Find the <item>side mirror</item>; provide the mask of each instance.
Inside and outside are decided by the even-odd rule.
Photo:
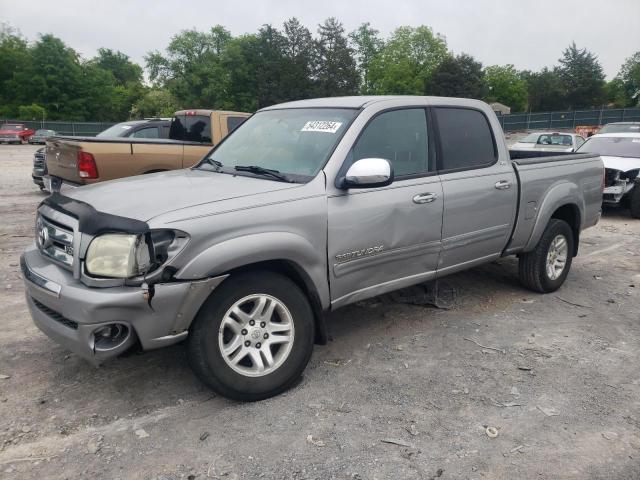
[[[350,166],[342,182],[342,188],[368,188],[381,187],[389,185],[394,181],[394,175],[392,165],[388,160],[380,158],[364,158],[356,161]]]

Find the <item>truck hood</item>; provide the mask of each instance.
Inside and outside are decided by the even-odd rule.
[[[605,169],[611,169],[618,170],[626,172],[631,170],[640,169],[640,158],[624,157],[605,156],[601,156],[603,161]]]
[[[98,211],[143,221],[147,221],[157,216],[193,206],[233,200],[233,207],[240,207],[244,197],[254,197],[260,194],[299,187],[301,184],[273,181],[269,179],[235,175],[209,171],[184,169],[144,175],[104,182],[63,191],[65,196],[90,204]]]
[[[24,130],[11,130],[3,129],[5,130],[0,130],[0,135],[16,135],[22,132]]]

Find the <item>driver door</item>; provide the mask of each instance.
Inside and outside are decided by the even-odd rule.
[[[382,112],[373,118],[365,128],[353,148],[347,161],[352,162],[365,158],[383,158],[389,160],[394,170],[395,181],[387,187],[346,190],[342,193],[328,198],[328,260],[332,306],[336,307],[429,279],[434,277],[440,252],[443,203],[442,186],[433,166],[425,108],[408,108]]]

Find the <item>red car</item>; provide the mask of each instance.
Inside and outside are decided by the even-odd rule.
[[[5,123],[0,128],[0,143],[26,143],[30,137],[34,135],[35,131],[29,128],[23,124],[13,123]]]

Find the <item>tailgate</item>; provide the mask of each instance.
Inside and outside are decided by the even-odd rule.
[[[84,183],[82,178],[79,177],[77,169],[77,156],[78,152],[81,148],[81,142],[70,140],[55,139],[47,141],[46,152],[46,162],[49,175],[59,177],[66,180],[77,183]]]

